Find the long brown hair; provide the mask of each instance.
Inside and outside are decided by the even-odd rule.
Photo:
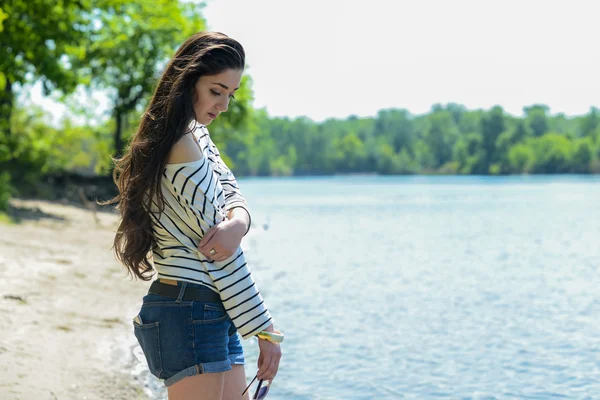
[[[114,165],[113,179],[120,193],[112,199],[98,204],[104,205],[117,203],[116,208],[119,212],[120,222],[114,241],[113,247],[117,259],[122,262],[130,274],[145,281],[150,280],[154,274],[153,267],[149,259],[149,253],[156,244],[151,228],[152,224],[150,213],[152,203],[155,193],[160,215],[164,210],[164,198],[161,191],[161,177],[171,147],[185,134],[189,132],[188,126],[196,119],[193,105],[196,99],[194,87],[199,78],[204,75],[216,75],[228,69],[244,70],[245,62],[245,53],[243,47],[236,41],[221,33],[215,32],[201,32],[192,36],[183,43],[168,64],[158,83],[157,87],[125,154],[120,158],[113,158]]]

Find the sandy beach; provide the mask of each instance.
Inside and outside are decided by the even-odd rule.
[[[111,248],[117,221],[117,213],[97,212],[97,222],[92,212],[83,208],[51,202],[14,199],[10,203],[21,219],[17,224],[0,223],[0,395],[0,399],[49,399],[53,400],[74,399],[147,399],[142,383],[131,373],[132,349],[136,344],[131,322],[150,283],[132,280],[113,255]]]

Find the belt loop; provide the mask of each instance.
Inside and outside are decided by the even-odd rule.
[[[183,281],[181,283],[181,289],[177,299],[176,298],[176,303],[180,303],[182,300],[187,286],[187,282]]]

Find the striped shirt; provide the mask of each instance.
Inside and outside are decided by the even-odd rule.
[[[202,284],[219,293],[225,308],[233,323],[245,340],[272,324],[272,319],[247,265],[243,251],[240,246],[232,256],[223,261],[209,261],[198,249],[199,242],[207,231],[216,224],[225,220],[229,210],[238,207],[248,210],[247,204],[240,191],[234,175],[224,163],[205,126],[196,123],[192,133],[202,149],[202,158],[196,161],[171,164],[166,164],[161,181],[161,188],[165,202],[164,212],[159,216],[157,203],[154,199],[151,212],[152,228],[156,242],[153,252],[154,267],[158,273],[158,278],[163,278]]]

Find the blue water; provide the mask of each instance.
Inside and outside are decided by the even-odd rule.
[[[279,328],[286,334],[281,365],[268,399],[506,399],[600,398],[600,273],[600,177],[352,177],[276,179],[242,179],[239,184],[250,205],[255,229],[244,244],[253,274]],[[246,340],[247,375],[250,379],[256,371],[257,344]]]

